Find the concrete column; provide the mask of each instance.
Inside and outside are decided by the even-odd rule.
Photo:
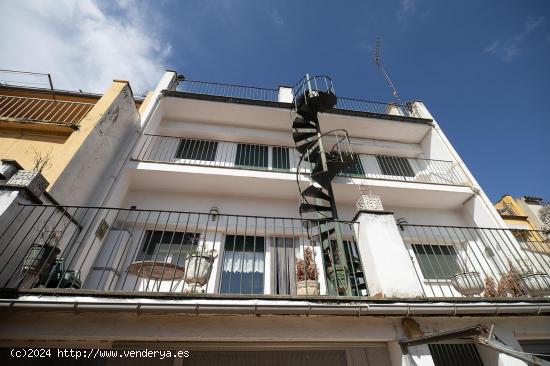
[[[408,252],[395,221],[393,213],[385,211],[360,211],[354,220],[360,224],[355,226],[356,236],[369,290],[371,296],[412,298],[422,296],[423,292]]]

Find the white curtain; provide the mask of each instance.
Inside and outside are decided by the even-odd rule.
[[[229,251],[225,253],[225,258],[224,262],[223,271],[228,272],[233,272],[250,273],[257,272],[264,273],[264,254],[256,252],[249,252],[237,251],[233,252]]]

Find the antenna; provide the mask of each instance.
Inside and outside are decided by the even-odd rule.
[[[393,96],[400,102],[401,102],[401,100],[394,85],[389,77],[382,64],[381,57],[381,44],[380,37],[376,37],[376,41],[375,52],[374,61],[378,67],[392,91]]]

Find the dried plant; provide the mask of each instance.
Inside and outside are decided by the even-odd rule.
[[[484,297],[496,297],[497,295],[496,282],[492,277],[487,277],[485,280],[485,284]]]
[[[52,156],[52,148],[48,151],[38,151],[33,148],[33,155],[32,159],[34,165],[32,170],[40,173],[44,172],[50,168],[52,164],[51,162]]]
[[[512,265],[510,265],[508,272],[509,273],[503,274],[498,284],[497,291],[497,296],[502,297],[509,297],[507,296],[515,297],[522,296],[526,295],[525,291],[520,287],[519,282],[520,272]]]
[[[305,248],[304,253],[304,259],[296,259],[296,281],[313,280],[317,280],[318,276],[318,272],[311,248]]]

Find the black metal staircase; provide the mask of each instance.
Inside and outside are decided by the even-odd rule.
[[[332,182],[338,173],[352,165],[354,161],[346,130],[334,130],[322,133],[319,124],[318,114],[333,108],[336,103],[336,99],[330,78],[323,76],[310,77],[306,75],[293,89],[294,99],[294,108],[297,115],[292,124],[293,132],[293,137],[297,150],[301,155],[297,173],[297,180],[301,198],[299,210],[301,216],[310,215],[307,228],[309,240],[320,240],[324,253],[326,271],[329,277],[329,292],[341,295],[352,295],[350,277],[355,278],[355,273],[350,273],[345,254],[346,250],[339,223],[337,210],[332,186]],[[301,165],[307,163],[310,167],[308,176],[310,183],[305,189],[301,189]]]

